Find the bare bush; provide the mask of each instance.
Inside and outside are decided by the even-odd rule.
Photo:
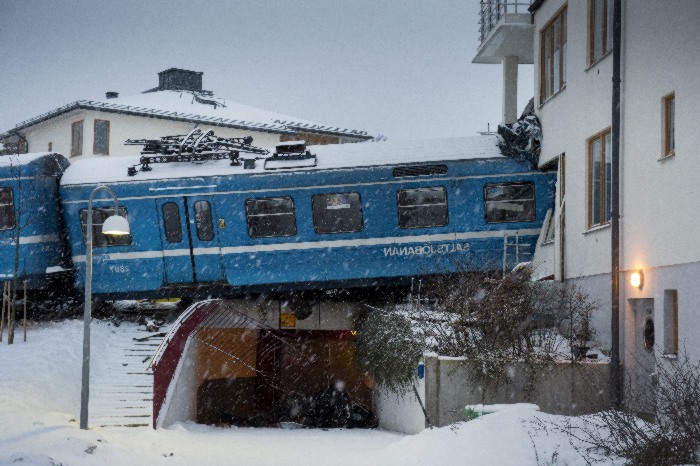
[[[656,392],[656,422],[646,422],[635,415],[632,408],[639,405],[639,398],[645,398],[648,394],[631,392],[628,387],[625,391],[623,410],[610,410],[580,419],[582,423],[575,427],[569,422],[565,425],[556,426],[585,446],[582,455],[590,462],[596,462],[601,455],[625,458],[630,466],[667,466],[700,463],[700,362],[693,364],[687,354],[682,354],[677,360],[657,366],[658,384]]]

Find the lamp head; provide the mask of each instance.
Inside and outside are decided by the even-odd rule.
[[[102,227],[102,232],[104,235],[113,236],[130,235],[130,227],[129,223],[127,219],[118,215],[112,215],[105,220]]]

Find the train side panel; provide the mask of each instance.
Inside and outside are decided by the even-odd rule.
[[[64,230],[61,221],[58,182],[63,171],[68,165],[68,161],[60,154],[22,154],[18,160],[16,156],[4,156],[0,164],[0,227],[0,280],[8,280],[15,276],[15,256],[18,251],[18,277],[22,280],[27,280],[27,288],[31,290],[44,290],[50,288],[54,283],[58,286],[65,286],[59,282],[70,272],[71,266],[66,254]],[[19,237],[19,251],[15,248]]]

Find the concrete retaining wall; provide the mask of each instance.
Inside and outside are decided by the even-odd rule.
[[[437,357],[427,357],[425,361],[426,368],[425,395],[426,410],[431,421],[435,426],[444,426],[464,419],[463,412],[464,405],[484,403],[490,404],[528,402],[537,404],[543,412],[567,415],[578,415],[596,412],[609,407],[608,385],[609,371],[609,363],[553,363],[546,366],[532,378],[534,382],[533,389],[528,393],[527,387],[530,369],[522,364],[515,364],[508,370],[510,383],[495,387],[485,387],[476,382],[471,375],[476,365],[461,358]]]

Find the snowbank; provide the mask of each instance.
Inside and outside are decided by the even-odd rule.
[[[540,413],[528,406],[514,406],[470,421],[443,428],[428,429],[416,435],[406,436],[379,430],[347,430],[219,428],[188,423],[157,431],[150,428],[98,428],[82,431],[78,427],[82,330],[82,321],[75,320],[58,323],[47,323],[28,328],[28,341],[8,346],[5,339],[0,348],[0,464],[19,463],[37,465],[63,464],[138,465],[244,464],[249,465],[364,465],[375,464],[398,465],[471,465],[492,466],[551,464],[585,465],[566,436],[554,430],[543,430],[538,424],[572,419]],[[92,323],[92,380],[103,377],[110,355],[110,340],[116,335],[123,337],[126,331],[138,336],[136,324],[122,323],[118,328],[101,320]],[[609,461],[601,464],[622,464]]]

